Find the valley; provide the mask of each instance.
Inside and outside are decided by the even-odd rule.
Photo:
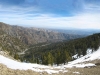
[[[85,36],[84,35],[72,34],[61,33],[49,30],[33,28],[26,28],[18,26],[12,26],[4,23],[0,23],[0,68],[2,72],[0,72],[0,75],[6,74],[11,75],[9,74],[16,75],[57,75],[90,75],[95,74],[98,75],[100,66],[99,67],[100,55],[97,53],[100,53],[100,33],[97,33]],[[91,73],[92,70],[92,74]]]

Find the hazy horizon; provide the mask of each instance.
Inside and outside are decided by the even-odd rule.
[[[0,0],[0,22],[3,22],[12,25],[16,25],[25,27],[29,27],[46,28],[63,29],[73,28],[76,29],[100,29],[100,11],[100,1],[98,0]]]

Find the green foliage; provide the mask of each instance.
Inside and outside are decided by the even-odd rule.
[[[19,55],[17,54],[15,54],[14,57],[17,61],[19,59]]]
[[[49,52],[47,56],[47,58],[48,64],[54,65],[53,64],[53,57],[51,53]]]
[[[49,51],[48,53],[44,53],[42,56],[42,64],[50,65],[54,65],[53,64],[54,59],[53,61],[53,56]]]
[[[92,49],[93,51],[98,49],[100,45],[100,33],[96,34],[83,38],[73,40],[69,41],[60,42],[56,43],[54,43],[44,46],[40,46],[40,44],[37,48],[36,45],[34,48],[30,48],[26,53],[24,57],[25,59],[29,59],[32,58],[33,54],[36,60],[38,58],[40,63],[43,64],[47,65],[50,64],[48,65],[52,64],[50,65],[56,64],[58,65],[64,63],[64,64],[72,60],[73,59],[72,56],[76,54],[78,54],[79,58],[81,54],[82,55],[86,55],[87,48],[88,49]],[[29,57],[26,58],[27,54]]]

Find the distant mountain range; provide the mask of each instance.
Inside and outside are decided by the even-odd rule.
[[[52,29],[54,30],[62,33],[69,34],[74,34],[75,35],[76,34],[81,35],[85,35],[85,36],[94,34],[95,33],[99,33],[100,31],[99,29],[76,29],[72,28],[74,29]]]
[[[29,45],[30,44],[34,44],[46,42],[54,42],[58,41],[67,40],[78,38],[81,37],[79,35],[75,35],[62,33],[54,31],[44,29],[36,28],[26,28],[18,26],[11,26],[7,24],[3,23],[0,23],[0,31],[4,32],[5,33],[10,36],[17,38],[21,40],[21,42],[25,42],[24,43]]]
[[[65,40],[69,40],[82,37],[84,36],[77,35],[67,34],[54,31],[50,30],[42,29],[38,28],[34,28],[30,27],[32,28],[27,28],[19,26],[11,25],[0,22],[0,50],[3,50],[10,51],[11,54],[15,54],[14,53],[23,51],[27,49],[28,47],[28,46],[37,44],[42,43],[52,43],[61,41]]]

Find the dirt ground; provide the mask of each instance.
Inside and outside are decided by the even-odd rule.
[[[61,72],[58,74],[50,74],[53,75],[100,75],[100,65],[97,65],[99,66],[88,68],[71,68],[69,70],[69,68],[65,70],[69,72],[61,73]],[[41,73],[38,73],[30,70],[24,71],[26,70],[13,70],[6,67],[5,65],[1,64],[0,65],[0,75],[50,75],[45,72]]]

